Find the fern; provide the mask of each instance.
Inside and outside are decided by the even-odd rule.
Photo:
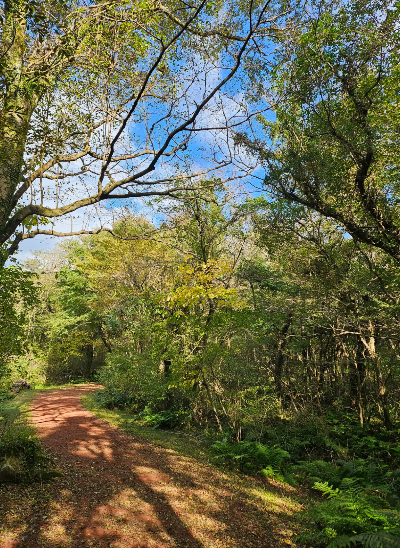
[[[325,496],[329,498],[331,498],[339,495],[341,491],[337,488],[335,489],[326,482],[315,482],[313,486],[313,489],[318,490]]]
[[[347,548],[353,546],[363,546],[363,548],[400,548],[400,536],[384,531],[380,532],[370,533],[362,533],[351,537],[347,536],[336,537],[332,542],[330,542],[327,548]]]
[[[309,516],[321,530],[334,530],[337,536],[333,542],[339,546],[339,542],[346,542],[355,535],[366,534],[373,534],[381,530],[393,531],[399,520],[398,512],[387,509],[387,502],[379,496],[368,489],[363,488],[359,481],[350,478],[345,483],[347,490],[335,489],[326,482],[318,482],[313,486],[329,499],[314,507],[308,512]]]
[[[266,471],[263,475],[268,475],[271,470],[275,473],[279,473],[284,467],[286,462],[290,457],[289,453],[278,447],[269,447],[260,443],[246,441],[237,443],[233,443],[226,441],[218,441],[212,445],[215,460],[228,464],[239,466],[240,470],[247,473]]]

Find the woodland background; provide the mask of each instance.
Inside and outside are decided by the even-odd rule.
[[[36,195],[43,205],[22,205],[6,226],[0,294],[0,384],[5,394],[11,383],[23,377],[36,386],[95,380],[106,387],[96,395],[91,405],[126,411],[148,427],[176,429],[201,435],[219,465],[295,485],[305,485],[323,493],[308,512],[299,546],[397,546],[399,541],[400,465],[400,334],[399,101],[399,7],[396,3],[358,1],[350,4],[336,1],[306,6],[273,5],[273,26],[280,13],[287,32],[274,27],[265,50],[255,35],[250,56],[243,58],[243,70],[230,92],[250,111],[260,98],[267,98],[269,107],[240,118],[232,116],[220,130],[227,135],[225,145],[214,154],[215,166],[189,174],[198,150],[187,138],[159,154],[186,154],[176,161],[176,174],[159,182],[122,180],[127,199],[135,195],[130,184],[144,185],[142,208],[108,208],[118,214],[106,230],[91,229],[48,250],[37,252],[22,265],[6,261],[25,238],[56,232],[48,227],[63,208],[44,209],[45,179],[61,184],[63,155],[58,173],[45,166],[41,143],[36,176]],[[89,172],[112,185],[114,170],[129,173],[133,152],[96,171],[94,165],[70,172],[70,179]],[[227,39],[220,27],[210,33],[220,59]],[[198,26],[184,47],[199,55],[197,39],[207,32]],[[165,81],[158,81],[152,93],[176,93]],[[157,78],[162,78],[172,67],[159,65]],[[210,4],[207,17],[217,17]],[[238,7],[242,23],[246,7]],[[144,139],[141,129],[135,139]]]

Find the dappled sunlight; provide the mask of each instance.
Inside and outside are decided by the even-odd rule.
[[[101,540],[110,536],[110,533],[116,537],[113,546],[134,546],[135,539],[147,539],[145,546],[149,546],[160,547],[173,545],[173,539],[165,532],[162,521],[158,518],[153,506],[138,499],[134,491],[126,490],[117,495],[105,504],[101,505],[94,509],[90,522],[83,531],[83,538],[90,540]]]
[[[279,495],[275,493],[267,491],[262,492],[258,489],[251,489],[247,491],[254,496],[260,498],[265,504],[270,512],[272,510],[276,513],[283,513],[289,515],[302,510],[302,505],[292,499],[285,496]]]
[[[149,485],[155,486],[158,484],[163,484],[169,482],[171,479],[170,475],[159,471],[157,469],[143,466],[134,466],[133,470],[137,478],[145,483]]]
[[[114,460],[113,459],[113,453],[110,442],[101,439],[94,441],[88,441],[90,442],[80,440],[76,442],[76,447],[73,453],[78,456],[81,456],[90,458],[95,459],[100,456],[101,456],[110,461]]]
[[[58,546],[62,547],[67,546],[72,546],[72,543],[67,531],[66,527],[62,524],[55,522],[57,523],[50,523],[47,529],[42,532],[42,537],[44,541],[50,542],[52,546],[56,547]]]
[[[2,548],[16,548],[19,546],[17,538],[7,537],[5,537],[3,541],[2,539]]]
[[[282,528],[282,517],[288,518],[302,507],[285,494],[269,493],[247,483],[171,450],[162,448],[134,438],[98,419],[80,405],[80,396],[92,388],[88,387],[39,394],[32,408],[32,418],[44,443],[63,474],[47,487],[52,495],[43,503],[33,503],[26,520],[30,527],[20,527],[14,548],[74,548],[80,546],[104,548],[163,548],[171,547],[194,548],[264,548],[292,545],[293,532],[289,521]]]
[[[94,423],[92,414],[81,407],[77,407],[77,397],[81,391],[82,395],[88,391],[78,388],[78,392],[72,397],[68,391],[62,392],[57,400],[38,398],[31,408],[31,416],[40,433],[42,439],[50,439],[54,435],[58,437],[65,451],[80,457],[95,459],[101,457],[112,462],[113,456],[112,443],[108,434],[110,429],[100,423]],[[68,424],[69,429],[63,428]]]

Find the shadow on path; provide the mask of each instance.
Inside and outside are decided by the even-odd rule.
[[[119,548],[162,548],[171,547],[194,548],[230,547],[243,548],[265,548],[291,545],[288,536],[291,508],[258,503],[243,489],[236,490],[231,481],[219,471],[171,451],[134,438],[98,419],[81,405],[80,398],[97,386],[82,386],[40,393],[32,405],[32,419],[44,444],[64,475],[52,483],[50,496],[33,504],[30,509],[29,526],[19,538],[9,544],[10,548],[112,547]],[[276,526],[281,520],[281,530]]]

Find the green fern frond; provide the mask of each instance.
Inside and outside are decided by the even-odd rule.
[[[350,541],[351,539],[352,538],[347,535],[341,535],[336,537],[328,544],[327,548],[346,548],[352,545]]]
[[[335,497],[339,495],[341,491],[337,488],[335,489],[326,482],[315,482],[313,486],[313,489],[320,491],[323,495],[328,497],[329,498]]]
[[[390,516],[397,517],[399,518],[399,522],[400,524],[400,512],[394,509],[384,509],[380,510],[376,510],[376,513],[379,514],[386,516]]]
[[[332,542],[330,542],[327,548],[347,548],[352,546],[361,545],[365,548],[400,548],[400,536],[383,531],[382,532],[370,533],[363,533],[351,537],[345,536],[336,537]]]

